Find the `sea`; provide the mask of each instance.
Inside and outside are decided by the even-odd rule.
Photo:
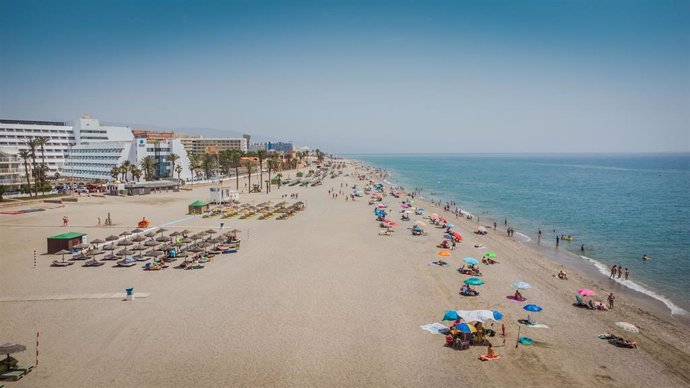
[[[660,309],[687,322],[690,306],[690,154],[589,154],[577,155],[475,154],[467,155],[445,154],[387,154],[345,155],[389,172],[388,183],[401,185],[407,192],[420,187],[422,197],[447,202],[454,201],[460,208],[480,218],[480,225],[492,225],[495,220],[502,231],[506,222],[516,230],[515,235],[519,240],[538,249],[553,259],[577,267],[607,287],[650,301]],[[617,264],[629,269],[630,279],[609,280],[610,267]],[[573,241],[562,241],[556,248],[556,236],[571,235]],[[542,240],[537,245],[537,232],[541,228]],[[642,260],[643,255],[650,257],[647,261]]]

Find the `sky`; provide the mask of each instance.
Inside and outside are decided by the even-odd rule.
[[[519,1],[220,1],[0,0],[0,119],[72,120],[86,113],[103,121],[164,128],[208,128],[260,135],[276,141],[289,141],[334,153],[445,153],[690,152],[690,2],[665,0]]]

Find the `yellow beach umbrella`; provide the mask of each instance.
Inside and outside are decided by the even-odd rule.
[[[451,253],[447,251],[439,251],[438,254],[440,256],[447,257],[451,256]]]

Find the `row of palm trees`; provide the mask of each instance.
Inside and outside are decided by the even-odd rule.
[[[50,170],[45,162],[45,146],[49,143],[50,138],[41,136],[28,139],[24,142],[28,149],[19,151],[19,157],[23,159],[25,173],[29,195],[31,196],[31,176],[34,180],[33,191],[33,195],[37,198],[39,189],[40,188],[44,195],[48,178],[47,174]],[[40,151],[41,155],[41,163],[37,163],[37,151]],[[29,159],[31,165],[31,169],[29,169]]]
[[[225,150],[215,154],[206,153],[201,155],[189,154],[189,171],[193,178],[202,175],[207,179],[219,175],[231,176],[234,169],[237,190],[239,190],[239,168],[245,168],[248,175],[248,186],[251,190],[251,175],[255,170],[254,161],[249,157],[257,157],[259,166],[265,166],[268,174],[268,186],[266,190],[270,190],[271,173],[287,169],[294,169],[310,155],[308,151],[297,152],[294,159],[289,153],[284,156],[263,150],[252,152],[245,152],[238,150]],[[146,156],[137,165],[126,160],[120,166],[114,166],[111,170],[111,177],[125,181],[129,178],[138,181],[143,177],[146,182],[156,177],[154,171],[158,165],[154,157]],[[183,169],[177,162],[181,157],[171,152],[165,159],[172,164],[168,177],[172,177],[175,172],[179,180]],[[263,191],[263,168],[259,168],[260,178],[259,189]],[[324,155],[318,148],[314,153],[320,163],[323,159]]]

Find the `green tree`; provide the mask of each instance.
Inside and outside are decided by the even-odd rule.
[[[132,179],[137,181],[138,182],[139,182],[142,174],[142,171],[137,165],[133,164],[130,167],[130,172],[132,176]]]
[[[199,169],[199,160],[198,156],[193,154],[189,154],[188,158],[189,160],[189,165],[188,167],[190,171],[192,183],[193,184],[195,176],[195,172],[198,167]]]
[[[267,161],[268,176],[267,191],[267,195],[270,191],[271,189],[271,172],[277,169],[278,165],[278,162],[273,158],[269,158]]]
[[[231,155],[232,165],[233,165],[235,169],[236,185],[236,189],[239,193],[239,168],[241,164],[241,160],[243,153],[242,151],[238,150],[233,150],[231,151]]]
[[[39,176],[41,187],[44,187],[46,182],[46,177],[49,170],[48,166],[45,162],[45,146],[50,142],[50,138],[44,136],[40,136],[35,139],[38,148],[40,146],[42,162],[40,169],[41,172]],[[45,194],[45,191],[42,192]]]
[[[3,201],[4,198],[3,198],[5,191],[5,187],[4,185],[0,185],[0,201]]]
[[[176,163],[180,158],[180,156],[174,153],[171,153],[166,157],[169,162],[171,162],[170,177],[173,177],[173,172],[176,171],[175,166],[176,168]]]
[[[115,179],[117,180],[120,176],[121,172],[121,170],[120,166],[113,166],[110,171],[110,175]]]
[[[142,171],[143,171],[145,181],[149,181],[152,176],[153,176],[153,172],[155,164],[155,160],[152,156],[148,155],[143,158],[142,159],[140,163]]]
[[[178,177],[178,181],[181,180],[180,177],[181,173],[183,170],[182,166],[181,165],[177,165],[175,168],[175,172],[176,172]]]
[[[276,176],[276,178],[278,178],[277,182],[278,186],[278,189],[280,189],[282,184],[282,177],[283,177],[282,173],[278,173]]]
[[[127,176],[130,170],[131,162],[128,160],[126,160],[122,162],[120,168],[120,172],[122,175],[122,182],[127,181]]]
[[[252,164],[252,160],[249,158],[247,158],[245,162],[245,166],[247,170],[248,184],[249,192],[251,192],[252,188],[251,184]]]
[[[202,164],[204,172],[206,179],[210,179],[211,176],[216,164],[216,159],[213,155],[206,153],[203,157]]]
[[[38,191],[38,185],[39,181],[36,160],[36,152],[38,145],[36,137],[31,139],[25,140],[25,145],[29,148],[30,154],[32,161],[32,174],[34,178],[34,191],[36,198]]]
[[[260,189],[263,190],[263,162],[267,155],[267,152],[264,150],[259,150],[255,153],[258,158],[259,165],[258,166],[260,174]]]
[[[27,187],[31,188],[31,183],[30,181],[31,175],[29,171],[29,165],[28,161],[31,156],[31,154],[29,150],[21,150],[20,152],[19,150],[19,155],[23,160],[25,169],[25,173],[27,182]],[[31,191],[29,190],[30,198],[31,196]]]

